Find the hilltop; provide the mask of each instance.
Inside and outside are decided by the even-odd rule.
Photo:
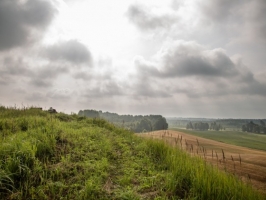
[[[264,199],[266,198],[233,176],[214,168],[201,159],[193,157],[181,150],[170,146],[161,141],[141,138],[130,131],[115,126],[102,119],[81,117],[75,114],[69,115],[61,113],[51,113],[37,109],[20,109],[0,107],[0,199],[7,199],[238,199]]]

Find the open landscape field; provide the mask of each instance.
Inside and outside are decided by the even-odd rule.
[[[266,17],[266,0],[186,0],[159,0],[151,1],[132,0],[98,1],[74,0],[0,0],[0,186],[0,200],[266,200]]]
[[[210,138],[217,139],[224,142],[220,142],[213,140],[204,138],[197,136],[190,134],[193,131],[179,130],[180,131],[172,130],[168,131],[162,131],[150,132],[142,135],[146,137],[159,138],[164,140],[173,145],[176,145],[180,148],[184,149],[190,154],[194,156],[199,156],[209,162],[214,166],[217,166],[221,169],[231,173],[242,179],[242,180],[251,184],[256,188],[264,192],[266,191],[266,151],[257,150],[225,143],[226,142],[236,144],[241,144],[250,147],[255,147],[263,149],[263,144],[266,141],[260,138],[265,136],[258,135],[251,135],[240,133],[238,134],[231,134],[231,137],[226,138],[227,135],[221,136],[226,132],[220,132],[218,136],[212,133],[214,132],[198,132],[198,135],[203,135]],[[244,136],[240,137],[240,134]],[[237,139],[235,138],[239,138],[239,142]],[[226,133],[229,135],[229,132]]]
[[[176,130],[180,132],[188,133],[188,134],[197,136],[217,141],[229,144],[246,147],[254,149],[262,150],[266,151],[266,135],[264,134],[259,134],[246,132],[238,131],[212,131],[214,130],[202,131],[190,130],[184,129],[172,128],[172,130]]]
[[[21,109],[0,107],[0,199],[14,200],[35,199],[76,199],[80,200],[95,199],[121,199],[128,200],[155,199],[159,200],[174,199],[196,199],[203,200],[210,199],[223,200],[232,199],[237,200],[244,199],[265,200],[266,196],[255,190],[249,185],[244,183],[235,177],[207,164],[204,159],[194,156],[192,157],[184,151],[180,149],[167,144],[161,140],[144,139],[129,131],[115,126],[102,119],[81,117],[75,114],[69,115],[61,113],[51,113],[37,109]],[[171,130],[166,138],[170,141],[177,143],[182,134]],[[161,131],[154,133],[154,137],[160,138],[167,132]],[[200,146],[204,145],[203,140],[199,140],[199,154],[210,157],[209,152],[204,154],[200,153]],[[193,138],[187,137],[186,142],[192,142]],[[241,166],[246,166],[244,157]],[[236,165],[241,165],[236,159]],[[184,139],[180,139],[183,146]],[[219,159],[222,157],[219,152]],[[249,173],[252,178],[253,174]]]

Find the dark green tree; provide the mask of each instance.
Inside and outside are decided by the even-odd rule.
[[[247,126],[246,125],[242,125],[242,131],[245,132],[247,131]]]
[[[191,121],[187,124],[186,129],[194,129],[193,125],[192,125]]]
[[[163,117],[162,117],[158,119],[157,120],[154,124],[153,127],[154,130],[164,130],[168,129],[168,125],[165,118]]]
[[[144,118],[138,123],[137,124],[135,131],[136,132],[143,132],[144,130],[148,131],[152,131],[150,130],[151,126],[151,123],[148,119]]]
[[[83,116],[91,118],[99,118],[100,116],[99,112],[95,110],[86,110],[82,111],[80,110],[78,114],[79,116]]]

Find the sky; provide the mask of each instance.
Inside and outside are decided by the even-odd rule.
[[[167,117],[242,118],[266,118],[266,0],[260,0],[149,0],[111,0],[0,0],[0,105],[21,107],[39,106],[45,109],[52,107],[62,112],[68,113],[86,109],[92,109],[113,112],[120,114],[160,114]]]

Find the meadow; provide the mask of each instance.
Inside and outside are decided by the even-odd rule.
[[[54,114],[32,108],[21,109],[0,107],[0,199],[133,199],[252,199],[266,199],[264,195],[255,190],[249,185],[244,183],[231,174],[219,170],[198,157],[192,157],[182,150],[155,139],[144,139],[131,132],[115,126],[102,119],[94,119],[60,113]]]
[[[215,131],[211,130],[207,131],[201,131],[191,130],[176,128],[171,128],[171,130],[175,130],[181,132],[187,133],[193,135],[209,139],[225,143],[234,145],[246,147],[254,149],[262,150],[266,151],[266,135],[264,134],[260,134],[244,132],[236,131]]]

